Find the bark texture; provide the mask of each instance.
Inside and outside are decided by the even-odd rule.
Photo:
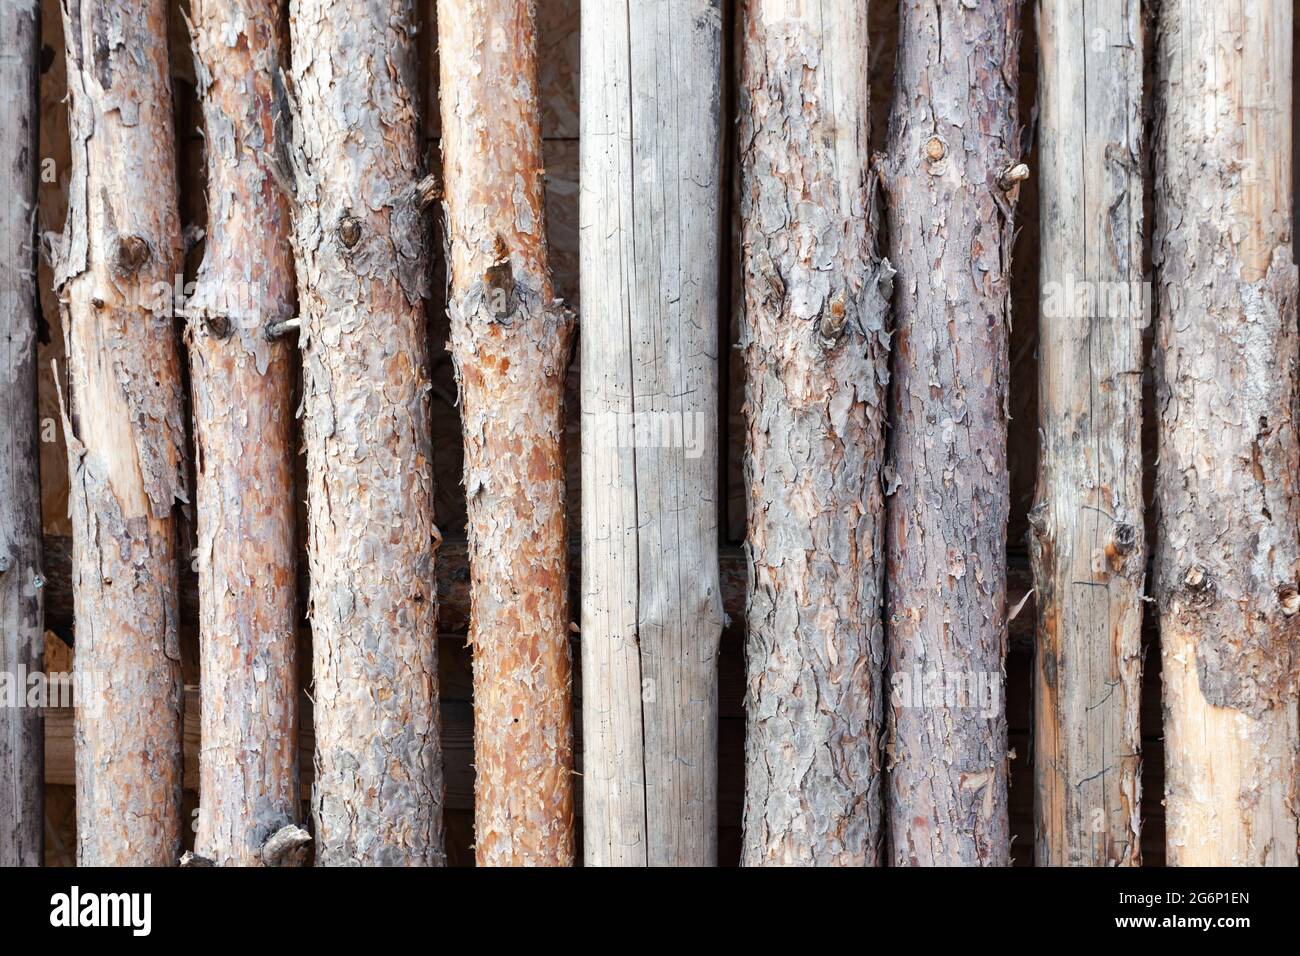
[[[291,47],[300,120],[295,137],[297,281],[302,313],[304,443],[306,448],[317,775],[312,799],[319,864],[431,865],[443,863],[442,832],[443,780],[439,745],[433,499],[425,313],[427,230],[417,183],[420,166],[414,12],[410,0],[294,0],[291,5]]]
[[[742,860],[747,865],[875,865],[882,812],[878,747],[884,646],[881,613],[884,499],[880,482],[889,336],[885,328],[893,269],[875,258],[874,187],[870,173],[867,9],[863,4],[822,6],[799,0],[748,0],[742,6],[741,140],[744,306],[741,339],[746,375],[749,596],[745,814]]]
[[[43,723],[41,707],[27,705],[28,675],[41,672],[43,657],[43,586],[36,402],[36,348],[37,316],[35,228],[38,151],[37,72],[41,14],[36,0],[0,0],[0,196],[0,318],[0,447],[6,451],[0,457],[0,680],[7,681],[7,692],[0,695],[0,867],[39,866],[43,860]]]
[[[546,243],[540,123],[538,110],[536,4],[514,0],[443,0],[438,4],[445,204],[450,251],[452,348],[461,392],[472,587],[471,640],[474,675],[475,848],[478,865],[573,865],[572,664],[570,660],[564,454],[564,382],[572,344],[573,317],[554,296]]]
[[[277,100],[275,82],[285,48],[279,5],[269,0],[191,0],[191,31],[204,118],[208,176],[208,224],[204,256],[188,311],[196,447],[202,722],[197,855],[221,865],[261,865],[265,841],[283,827],[299,821],[297,710],[295,524],[292,461],[292,373],[290,345],[267,337],[267,326],[292,317],[295,303],[289,208],[274,178]]]
[[[1040,865],[1137,865],[1140,861],[1140,755],[1141,625],[1147,547],[1143,519],[1141,441],[1142,333],[1146,320],[1142,265],[1142,24],[1138,0],[1038,0],[1041,254],[1039,331],[1039,473],[1035,505],[1030,514],[1030,546],[1038,599],[1034,724],[1036,861]]]
[[[1261,0],[1237,0],[1211,5],[1167,0],[1159,7],[1155,243],[1160,315],[1156,349],[1159,450],[1157,478],[1160,530],[1154,570],[1161,625],[1166,759],[1167,857],[1171,865],[1297,865],[1297,653],[1300,631],[1299,451],[1295,419],[1297,387],[1296,268],[1291,247],[1292,5]]]
[[[890,216],[890,258],[896,268],[892,470],[888,474],[888,635],[891,688],[887,750],[892,861],[897,865],[1005,865],[1010,861],[1007,805],[1008,759],[1003,689],[1006,640],[1005,531],[1010,498],[1006,468],[1006,389],[1008,372],[1009,274],[1015,189],[1008,174],[1017,158],[1016,86],[1019,42],[1017,0],[935,4],[903,0],[888,155],[882,162]]]
[[[77,635],[74,676],[77,690],[76,762],[78,862],[82,865],[173,865],[179,860],[182,695],[177,618],[174,505],[185,498],[181,376],[173,318],[172,286],[180,269],[181,238],[177,208],[166,5],[158,0],[125,5],[98,0],[64,0],[63,11],[70,107],[72,164],[66,232],[56,251],[56,278],[66,335],[71,408],[64,421],[69,463]]]
[[[681,0],[620,4],[584,0],[581,45],[581,284],[584,320],[582,339],[582,642],[584,749],[584,852],[589,865],[711,865],[716,862],[717,656],[723,618],[717,556],[717,337],[720,246],[721,82],[721,5],[719,0]]]

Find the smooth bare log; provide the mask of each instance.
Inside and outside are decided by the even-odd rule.
[[[0,867],[41,866],[43,859],[43,724],[40,706],[27,706],[28,675],[40,672],[43,665],[43,576],[36,401],[36,357],[37,311],[35,237],[37,175],[39,166],[37,70],[40,35],[40,8],[36,0],[0,0],[0,197],[0,295],[0,447],[7,451],[0,459],[0,675],[9,690],[0,697]]]
[[[1159,320],[1155,352],[1159,441],[1156,495],[1161,516],[1154,569],[1161,628],[1166,766],[1167,858],[1171,865],[1293,866],[1297,865],[1297,654],[1300,649],[1300,453],[1295,418],[1300,338],[1296,333],[1297,273],[1292,247],[1292,7],[1269,0],[1232,0],[1212,6],[1164,1],[1159,9],[1154,262],[1158,269]]]
[[[175,866],[180,852],[181,737],[182,693],[179,648],[174,503],[186,499],[180,366],[173,320],[173,285],[182,263],[167,45],[167,8],[160,0],[123,5],[97,0],[68,0],[63,4],[72,152],[67,222],[56,252],[56,281],[63,317],[71,404],[64,417],[71,489],[69,501],[74,539],[73,582],[78,630],[74,672],[78,698],[76,731],[78,864]]]
[[[1140,760],[1141,624],[1146,563],[1141,452],[1143,333],[1149,314],[1142,264],[1142,104],[1143,42],[1140,4],[1127,0],[1038,0],[1041,271],[1039,315],[1039,473],[1029,541],[1038,597],[1034,734],[1036,862],[1040,865],[1138,865],[1140,861]]]
[[[584,853],[590,865],[713,865],[717,855],[717,656],[723,619],[717,553],[717,387],[720,232],[722,20],[720,0],[673,0],[628,5],[583,0],[581,49],[581,134],[582,444],[582,613]]]
[[[439,740],[433,502],[426,326],[422,300],[428,291],[426,218],[417,184],[421,177],[414,11],[410,0],[293,0],[290,7],[292,60],[299,118],[295,133],[296,255],[302,325],[304,440],[306,450],[316,747],[313,808],[318,864],[440,865],[445,861],[442,839],[443,780]]]
[[[891,701],[886,744],[891,793],[889,815],[892,862],[896,865],[1005,865],[1009,862],[1008,771],[1004,684],[1006,641],[1005,534],[1009,503],[1006,451],[1009,279],[1016,182],[1020,180],[1016,94],[1018,67],[1018,0],[934,4],[903,0],[888,153],[881,165],[890,218],[889,258],[897,269],[892,393],[892,464],[888,470],[887,621]]]
[[[208,179],[207,225],[204,257],[187,311],[195,431],[202,712],[199,813],[195,853],[220,865],[261,866],[265,841],[301,817],[297,738],[297,599],[292,414],[293,356],[287,343],[268,339],[266,328],[295,314],[294,267],[288,202],[275,181],[278,103],[276,84],[286,50],[278,4],[265,0],[192,0],[190,20],[204,124]]]
[[[881,619],[884,501],[881,483],[889,338],[886,325],[893,269],[875,253],[874,184],[870,171],[867,9],[864,5],[819,5],[797,0],[746,0],[741,9],[740,155],[744,298],[741,344],[746,370],[746,452],[751,580],[747,610],[746,770],[742,861],[748,865],[873,865],[877,863],[882,805],[878,748],[884,646]]]
[[[450,256],[451,345],[461,393],[472,595],[470,642],[473,653],[475,746],[475,849],[478,865],[572,865],[574,856],[572,669],[570,658],[564,455],[564,383],[572,347],[573,317],[554,296],[547,252],[538,90],[536,4],[514,0],[441,0],[438,11],[445,209]]]

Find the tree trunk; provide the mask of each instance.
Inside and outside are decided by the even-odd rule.
[[[719,315],[721,124],[721,5],[719,0],[661,0],[655,3],[615,4],[584,0],[581,45],[581,275],[584,324],[582,335],[582,643],[584,746],[584,842],[586,861],[594,865],[713,865],[716,861],[717,656],[723,617],[717,556],[717,330]]]
[[[27,675],[39,673],[43,665],[43,586],[36,402],[36,347],[37,309],[34,236],[38,159],[37,72],[41,13],[35,0],[0,0],[0,195],[7,197],[0,205],[0,342],[4,354],[0,371],[0,446],[8,451],[0,460],[0,674],[7,678],[12,699],[0,701],[0,867],[39,866],[43,860],[43,724],[40,706],[27,706]]]
[[[1297,729],[1296,662],[1300,630],[1300,544],[1298,540],[1300,455],[1294,418],[1297,396],[1296,268],[1291,247],[1292,5],[1268,0],[1233,0],[1215,5],[1164,2],[1160,9],[1158,52],[1155,261],[1159,271],[1159,315],[1156,353],[1159,456],[1156,482],[1161,525],[1154,570],[1160,617],[1164,692],[1168,863],[1175,865],[1297,865]]]
[[[221,865],[260,865],[266,840],[300,818],[297,741],[295,521],[292,463],[292,369],[289,345],[268,339],[267,325],[292,317],[295,304],[288,204],[274,182],[276,96],[273,86],[284,48],[278,5],[267,0],[191,0],[192,36],[204,115],[208,171],[208,220],[205,253],[188,313],[197,455],[202,729],[199,817],[195,853]]]
[[[98,0],[64,0],[72,154],[68,215],[56,272],[66,337],[72,413],[63,420],[68,449],[77,635],[75,656],[78,861],[80,865],[175,865],[180,845],[182,687],[179,655],[174,503],[185,498],[181,375],[173,322],[172,286],[180,270],[181,256],[167,44],[167,7],[161,0],[126,5]]]
[[[471,641],[474,669],[475,851],[479,865],[573,865],[572,665],[570,660],[564,454],[564,381],[572,344],[572,316],[554,296],[546,244],[541,141],[537,94],[536,3],[513,0],[440,0],[438,8],[446,218],[450,251],[452,348],[461,390],[472,581]]]
[[[875,257],[874,197],[869,169],[868,17],[865,5],[814,8],[800,0],[746,0],[742,9],[741,128],[744,309],[741,337],[746,373],[746,479],[749,491],[748,549],[752,570],[748,610],[748,679],[743,862],[748,865],[875,865],[882,809],[878,752],[884,639],[880,619],[884,500],[880,483],[889,336],[885,329],[892,268]]]
[[[895,97],[883,179],[890,199],[890,258],[899,272],[894,343],[892,496],[888,508],[888,612],[891,701],[886,761],[891,771],[890,831],[895,865],[1005,865],[1010,861],[1007,804],[1008,760],[1003,684],[1006,637],[1005,530],[1009,507],[1005,410],[1008,369],[1009,276],[1017,151],[1016,91],[1019,40],[1017,0],[987,0],[975,5],[904,0],[901,9]]]
[[[420,168],[414,10],[409,1],[353,3],[343,0],[292,0],[291,43],[300,118],[296,148],[296,253],[303,330],[304,443],[306,447],[317,776],[313,796],[318,862],[324,864],[441,865],[443,784],[439,738],[432,466],[424,301],[427,290],[426,224],[417,183]]]
[[[1142,264],[1142,33],[1140,5],[1132,0],[1038,0],[1040,134],[1041,286],[1039,337],[1039,475],[1029,541],[1037,591],[1038,638],[1035,673],[1035,854],[1038,865],[1137,865],[1140,861],[1140,759],[1141,625],[1146,553],[1143,519],[1141,442],[1142,334],[1146,319]]]

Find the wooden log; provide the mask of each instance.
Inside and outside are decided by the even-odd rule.
[[[1292,6],[1270,0],[1227,0],[1213,5],[1165,2],[1159,8],[1154,261],[1158,270],[1159,321],[1155,349],[1159,443],[1156,494],[1160,520],[1153,572],[1160,617],[1166,748],[1167,859],[1171,865],[1246,866],[1297,865],[1297,663],[1300,658],[1300,452],[1295,419],[1300,361],[1297,328],[1297,272],[1292,250]]]
[[[180,854],[181,686],[174,503],[186,499],[180,365],[173,321],[173,286],[181,270],[181,232],[177,209],[174,138],[167,44],[167,5],[161,0],[145,0],[127,5],[98,0],[67,0],[63,3],[72,149],[69,205],[64,237],[55,245],[56,277],[65,334],[71,405],[62,422],[68,449],[73,537],[72,577],[79,633],[74,676],[88,703],[77,710],[77,858],[81,865],[175,865]]]
[[[538,96],[536,3],[513,0],[439,0],[439,25],[445,209],[449,247],[451,343],[460,387],[472,587],[470,641],[474,651],[476,769],[475,848],[478,865],[571,866],[574,858],[572,720],[564,445],[564,382],[572,350],[573,314],[555,297],[547,251]]]
[[[898,270],[892,383],[893,463],[888,473],[887,625],[891,700],[885,762],[889,769],[891,858],[895,865],[1005,865],[1010,861],[1007,803],[1008,766],[1003,665],[1006,649],[1005,538],[1009,493],[1006,459],[1009,281],[1015,183],[1020,177],[1016,112],[1019,0],[961,4],[904,0],[900,9],[899,45],[888,152],[881,165],[890,218],[889,259]]]
[[[38,318],[35,235],[38,159],[37,57],[40,46],[40,9],[35,0],[0,0],[0,197],[0,296],[0,446],[7,451],[0,459],[0,679],[7,689],[0,696],[0,867],[41,866],[43,856],[42,717],[39,709],[18,705],[28,691],[25,675],[40,672],[43,666],[43,593],[36,400],[36,342]]]
[[[722,30],[720,0],[678,0],[627,5],[584,0],[581,45],[581,115],[582,481],[582,669],[585,694],[585,859],[591,865],[713,865],[716,860],[716,662],[723,617],[717,558],[718,350],[722,112]]]
[[[881,619],[884,504],[880,475],[884,449],[888,341],[886,326],[893,271],[875,253],[874,186],[870,173],[867,11],[865,5],[816,6],[796,0],[748,0],[741,7],[741,208],[744,304],[740,341],[745,363],[746,479],[748,490],[748,547],[754,575],[747,608],[748,681],[743,862],[748,865],[874,865],[877,861],[882,803],[878,747],[884,646]]]
[[[1138,865],[1140,861],[1140,746],[1141,630],[1146,561],[1142,479],[1141,404],[1144,329],[1147,319],[1142,258],[1142,106],[1143,42],[1140,5],[1124,0],[1040,0],[1038,5],[1041,268],[1038,351],[1040,456],[1036,500],[1029,517],[1036,587],[1038,632],[1035,702],[1036,862],[1040,865]]]
[[[267,331],[293,315],[296,307],[288,204],[275,182],[277,83],[285,48],[278,5],[267,0],[192,0],[191,32],[204,120],[208,178],[206,243],[187,317],[196,446],[199,614],[204,749],[195,854],[218,865],[253,866],[280,860],[263,855],[264,844],[284,827],[299,822],[297,723],[297,601],[292,402],[294,355],[284,337],[272,340]]]
[[[304,441],[306,450],[317,775],[313,800],[318,865],[442,865],[443,788],[438,728],[432,455],[424,298],[428,290],[426,217],[421,189],[414,11],[412,0],[360,5],[342,0],[292,0],[290,8],[292,63],[299,117],[294,147],[298,286],[302,318]]]

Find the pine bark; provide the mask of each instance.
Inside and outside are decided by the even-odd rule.
[[[291,5],[291,48],[300,121],[295,136],[297,282],[302,316],[304,443],[306,449],[317,774],[313,799],[318,864],[442,865],[443,782],[439,733],[432,466],[425,313],[427,232],[421,197],[414,7],[408,0],[295,0]]]
[[[478,865],[572,865],[574,858],[572,720],[564,454],[564,383],[572,345],[573,318],[554,294],[546,240],[538,87],[536,3],[513,0],[442,0],[438,5],[445,203],[450,259],[451,344],[460,386],[472,588],[470,637],[474,673],[475,852]]]
[[[1018,157],[1016,96],[1019,40],[1017,0],[963,4],[903,0],[888,157],[882,163],[890,217],[889,257],[898,271],[893,370],[893,438],[887,537],[888,645],[891,692],[886,760],[890,773],[891,856],[895,865],[1005,865],[1010,861],[1007,804],[1008,758],[1003,687],[1006,643],[1005,532],[1009,507],[1005,410],[1008,370],[1009,276],[1015,189],[1008,174]]]
[[[161,0],[125,5],[98,0],[64,0],[63,15],[67,57],[72,163],[66,231],[57,251],[56,281],[63,316],[71,406],[63,421],[69,456],[76,631],[76,784],[78,864],[173,866],[179,858],[180,834],[182,692],[178,632],[174,506],[186,498],[180,364],[173,321],[173,287],[182,261],[167,45],[167,7]]]
[[[1157,491],[1160,520],[1154,570],[1161,627],[1166,757],[1167,859],[1171,865],[1297,865],[1297,652],[1300,645],[1300,543],[1298,539],[1300,455],[1295,419],[1300,338],[1296,326],[1297,273],[1291,243],[1292,5],[1264,0],[1232,0],[1214,5],[1164,1],[1159,10],[1154,264],[1158,267],[1157,406],[1160,410]]]
[[[285,48],[279,5],[269,0],[192,0],[191,29],[204,121],[208,176],[208,219],[204,257],[187,311],[196,446],[202,717],[199,811],[195,853],[220,865],[261,866],[266,840],[300,818],[297,734],[297,636],[291,351],[285,340],[268,338],[269,327],[294,315],[294,280],[288,203],[275,182],[277,102],[275,82]]]
[[[893,270],[875,253],[874,184],[869,169],[868,33],[866,5],[817,6],[798,0],[746,0],[741,9],[742,47],[740,129],[744,308],[740,343],[745,362],[747,443],[745,462],[749,517],[748,677],[743,862],[748,865],[873,865],[877,863],[882,809],[878,747],[884,646],[881,614],[884,502],[880,481],[889,337],[886,322]]]
[[[28,684],[23,675],[40,674],[43,660],[43,578],[36,400],[36,348],[37,316],[35,226],[38,153],[37,68],[40,33],[40,8],[36,0],[0,0],[0,196],[0,281],[0,447],[7,451],[0,459],[0,673],[8,682],[11,699],[0,701],[0,867],[39,866],[43,863],[43,724],[41,707],[28,705]]]
[[[1140,864],[1140,758],[1141,628],[1147,546],[1143,522],[1141,434],[1144,307],[1142,255],[1142,111],[1143,43],[1140,4],[1131,0],[1038,0],[1041,264],[1039,331],[1039,475],[1030,536],[1038,619],[1035,676],[1035,854],[1038,865],[1104,866]]]
[[[711,865],[716,862],[717,720],[717,656],[723,617],[717,556],[717,393],[721,164],[721,5],[719,0],[662,0],[654,3],[616,4],[584,0],[581,45],[581,285],[584,321],[582,336],[582,615],[584,854],[591,865]]]

